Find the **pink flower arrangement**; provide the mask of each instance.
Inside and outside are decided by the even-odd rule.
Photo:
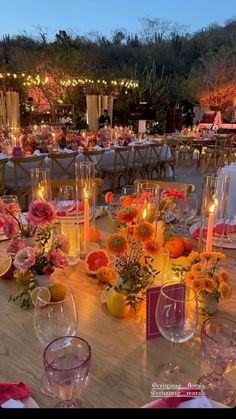
[[[15,238],[17,239],[13,239],[9,245],[7,247],[7,252],[9,253],[16,254],[18,251],[19,250],[25,247],[25,243],[23,239]]]
[[[64,235],[60,234],[55,237],[55,246],[60,249],[60,250],[66,254],[68,254],[70,249],[69,241],[68,240]]]
[[[4,214],[3,219],[4,223],[3,226],[4,234],[9,238],[13,238],[17,233],[18,235],[19,230],[18,225],[16,220],[9,215],[8,214]]]
[[[63,252],[63,251],[58,248],[53,248],[48,251],[47,256],[48,260],[56,267],[61,268],[67,265],[68,264],[66,256]]]
[[[29,211],[27,214],[27,219],[30,224],[43,228],[49,225],[55,221],[56,217],[56,212],[55,207],[50,203],[39,199],[30,203],[29,207]]]

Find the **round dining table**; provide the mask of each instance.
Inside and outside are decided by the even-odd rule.
[[[153,389],[158,381],[158,368],[160,364],[168,362],[170,358],[170,342],[162,337],[146,340],[146,317],[145,302],[142,303],[136,312],[132,311],[128,318],[118,319],[109,314],[104,303],[100,302],[100,295],[104,286],[98,283],[95,277],[86,273],[84,261],[82,260],[75,266],[69,266],[64,269],[58,269],[52,274],[51,281],[66,283],[73,287],[77,305],[79,322],[77,335],[87,340],[91,346],[92,354],[92,359],[87,387],[83,391],[80,398],[85,407],[102,408],[138,408],[153,400],[155,396]],[[27,310],[21,309],[17,303],[8,302],[9,295],[17,293],[17,286],[14,280],[0,280],[0,333],[1,337],[0,354],[0,381],[11,382],[22,381],[29,386],[32,391],[32,397],[40,408],[50,408],[55,406],[57,400],[43,394],[40,389],[40,381],[43,371],[43,348],[35,334],[33,322],[33,307]],[[203,358],[201,348],[200,330],[203,319],[201,317],[195,334],[189,341],[176,345],[176,360],[184,369],[187,374],[189,384],[194,386],[200,376],[212,370]],[[223,316],[236,321],[236,281],[235,258],[235,250],[227,258],[225,262],[230,275],[233,291],[231,299],[221,302],[216,316]],[[96,220],[96,225],[101,233],[101,245],[104,246],[106,237],[110,230],[107,216],[102,216]],[[0,261],[4,260],[8,241],[0,241]],[[227,378],[236,389],[236,370],[227,373]]]

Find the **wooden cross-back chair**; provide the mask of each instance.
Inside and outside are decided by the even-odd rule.
[[[134,152],[133,153],[133,159],[131,163],[130,164],[129,171],[131,184],[136,177],[139,173],[142,177],[146,177],[146,174],[148,166],[149,157],[150,149],[150,145],[137,145],[133,146],[133,148]]]
[[[114,162],[110,165],[106,165],[104,168],[104,173],[103,171],[104,176],[109,175],[107,176],[111,177],[112,183],[112,191],[115,191],[115,189],[120,187],[120,182],[123,177],[124,181],[124,184],[128,184],[129,178],[129,161],[131,149],[131,147],[115,147],[114,149],[115,153]]]
[[[91,162],[95,164],[96,176],[98,177],[102,177],[103,171],[103,159],[105,151],[104,149],[102,150],[94,150],[84,151],[85,161],[87,161]]]
[[[183,183],[177,182],[165,181],[155,180],[153,179],[149,180],[137,179],[134,181],[134,185],[137,186],[138,186],[139,183],[145,182],[145,184],[149,183],[151,187],[152,186],[158,185],[162,191],[163,190],[169,188],[178,190],[184,192],[188,193],[186,194],[193,193],[195,190],[196,189],[194,184]]]
[[[75,166],[76,158],[78,154],[77,152],[72,152],[68,153],[51,153],[47,156],[50,158],[51,178],[53,179],[74,178],[75,176]]]

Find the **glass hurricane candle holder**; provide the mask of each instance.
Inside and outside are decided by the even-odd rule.
[[[228,175],[219,175],[212,174],[204,176],[203,187],[201,211],[201,218],[199,228],[199,235],[198,248],[199,252],[205,251],[210,252],[214,250],[222,250],[225,239],[225,221],[230,179]]]
[[[83,162],[79,163],[76,163],[75,167],[76,185],[76,196],[78,211],[78,218],[81,225],[80,237],[81,241],[81,257],[86,254],[90,250],[92,238],[92,233],[95,227],[95,164],[90,162]]]
[[[51,184],[50,169],[48,168],[32,168],[30,172],[31,172],[31,180],[32,196],[32,200],[41,199],[43,199],[49,201],[51,198]]]
[[[146,221],[155,224],[155,230],[157,233],[157,219],[159,202],[160,194],[160,189],[159,185],[151,183],[147,181],[140,181],[136,186],[136,190],[138,194],[142,198],[140,202],[143,201],[143,206],[141,210],[141,217],[142,221]]]

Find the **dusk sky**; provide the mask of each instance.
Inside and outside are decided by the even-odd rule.
[[[226,20],[236,16],[236,0],[148,0],[43,0],[1,0],[0,36],[7,34],[18,34],[24,31],[31,36],[36,33],[35,27],[40,26],[47,29],[51,38],[60,29],[71,31],[75,34],[76,33],[84,34],[90,31],[97,31],[109,37],[115,29],[126,29],[130,33],[139,32],[142,27],[140,22],[140,18],[145,17],[158,18],[181,24],[186,26],[188,31],[191,32],[207,26],[212,23],[216,23],[223,25]]]

